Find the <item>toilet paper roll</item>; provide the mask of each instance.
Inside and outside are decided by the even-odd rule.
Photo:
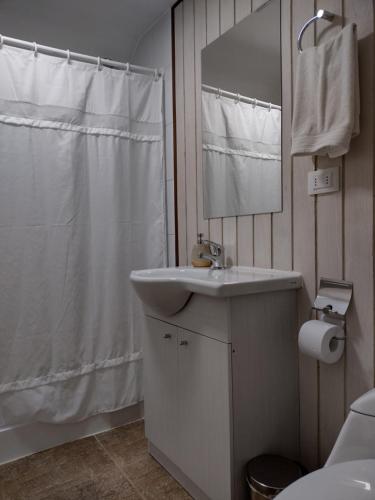
[[[345,340],[336,340],[337,337],[341,338],[344,337],[344,330],[339,326],[322,321],[316,320],[312,320],[303,324],[300,330],[298,341],[300,351],[305,354],[325,363],[331,364],[337,362],[342,356],[344,349]]]

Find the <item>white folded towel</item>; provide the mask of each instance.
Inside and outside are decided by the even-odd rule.
[[[351,138],[359,134],[359,95],[358,52],[356,27],[353,23],[346,27],[334,38],[317,47],[306,48],[298,55],[294,96],[294,105],[292,129],[292,155],[327,155],[332,158],[346,154],[349,150]]]

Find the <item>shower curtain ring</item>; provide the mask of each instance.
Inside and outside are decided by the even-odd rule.
[[[270,101],[269,105],[269,109],[268,109],[270,113],[272,109],[272,104]]]
[[[101,58],[99,55],[97,58],[97,70],[100,71],[101,71],[102,67],[102,63]]]
[[[4,42],[3,37],[4,36],[0,34],[0,50],[2,47]]]
[[[71,60],[71,56],[70,51],[71,50],[67,49],[67,63],[70,64]]]
[[[33,42],[34,50],[33,48],[34,56],[35,57],[37,57],[38,53],[38,46],[36,42]]]
[[[129,61],[127,64],[126,62],[126,69],[125,71],[127,76],[130,76],[131,74],[130,65]]]
[[[155,69],[154,72],[154,80],[157,81],[159,80],[159,74],[158,69]]]
[[[239,104],[241,99],[241,97],[239,93],[237,93],[237,97],[236,104]]]

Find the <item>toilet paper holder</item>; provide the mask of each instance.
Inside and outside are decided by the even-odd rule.
[[[318,293],[312,309],[323,313],[328,321],[331,319],[334,320],[338,320],[345,322],[347,311],[351,301],[353,289],[353,283],[341,280],[336,280],[325,278],[321,278]]]

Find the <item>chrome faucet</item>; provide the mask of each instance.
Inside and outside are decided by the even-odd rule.
[[[225,254],[223,245],[212,241],[207,240],[203,240],[203,245],[208,245],[210,250],[210,254],[200,253],[199,258],[210,260],[212,264],[210,269],[225,269]]]

